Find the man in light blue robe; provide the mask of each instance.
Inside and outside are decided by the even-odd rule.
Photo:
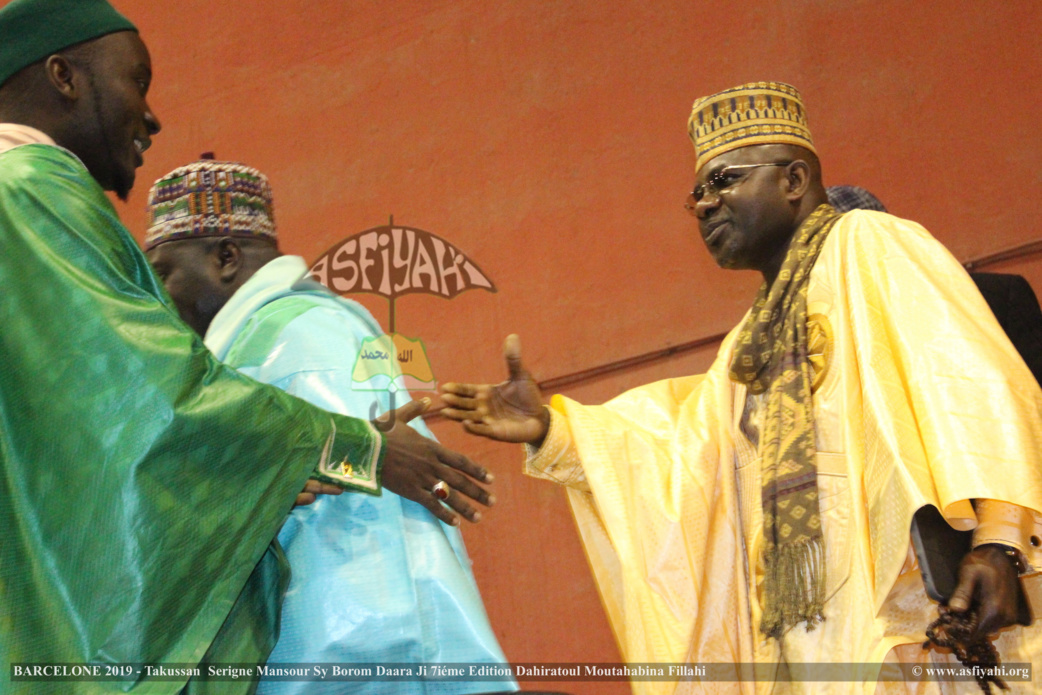
[[[241,372],[329,410],[362,417],[391,408],[388,391],[362,390],[355,376],[355,361],[365,342],[384,333],[361,304],[335,296],[309,277],[303,258],[278,254],[268,183],[260,172],[234,163],[204,160],[178,169],[159,180],[150,193],[150,227],[145,244],[147,254],[187,323],[205,336],[205,344],[218,358]],[[293,572],[283,606],[280,637],[269,659],[269,667],[305,663],[501,664],[506,661],[488,622],[459,530],[441,522],[422,506],[386,491],[380,496],[353,494],[323,497],[312,505],[295,509],[278,535]],[[258,693],[339,693],[449,695],[517,690],[516,682],[504,680],[332,682],[261,680]],[[420,421],[415,429],[432,436]]]

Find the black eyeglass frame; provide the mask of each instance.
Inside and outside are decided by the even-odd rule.
[[[697,215],[696,204],[707,194],[718,195],[723,191],[741,183],[744,178],[733,181],[728,180],[729,174],[736,170],[752,169],[763,167],[786,166],[792,164],[794,160],[789,161],[749,164],[737,164],[724,167],[709,175],[705,183],[698,184],[688,196],[684,207],[693,215]]]

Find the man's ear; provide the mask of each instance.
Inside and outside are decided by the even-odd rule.
[[[219,240],[215,248],[215,257],[218,267],[219,276],[222,282],[233,282],[243,265],[244,255],[241,247],[232,237],[226,237]]]
[[[78,100],[85,89],[87,78],[85,71],[68,59],[65,55],[55,54],[48,57],[44,62],[45,73],[49,82],[58,92],[64,98],[71,100]]]
[[[806,161],[799,159],[795,159],[786,169],[787,199],[794,202],[800,200],[807,192],[810,186],[811,176],[810,167]]]

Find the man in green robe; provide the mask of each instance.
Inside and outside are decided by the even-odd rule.
[[[151,80],[150,56],[132,24],[103,0],[14,0],[0,12],[0,301],[0,692],[70,693],[202,691],[250,692],[252,678],[207,683],[189,670],[210,663],[263,663],[274,642],[287,567],[273,538],[301,489],[315,476],[363,493],[379,494],[382,486],[422,504],[447,523],[458,523],[455,511],[474,522],[479,516],[465,497],[487,505],[490,497],[471,478],[489,482],[488,472],[403,425],[425,406],[411,403],[395,412],[398,421],[381,432],[366,421],[330,414],[221,365],[184,323],[103,191],[125,198],[159,123],[145,100]],[[164,677],[139,667],[113,681],[95,677],[70,680],[25,665],[86,664],[180,664],[186,672]],[[452,488],[444,505],[430,490],[442,480]]]

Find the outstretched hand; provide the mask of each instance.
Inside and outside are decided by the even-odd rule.
[[[958,583],[948,603],[951,610],[962,613],[972,608],[976,611],[978,621],[974,636],[985,637],[1017,622],[1018,614],[1019,579],[1017,571],[1003,550],[994,546],[984,545],[969,552],[963,559],[960,565]]]
[[[460,422],[468,432],[500,441],[526,443],[539,447],[545,438],[549,427],[549,414],[543,406],[542,395],[536,382],[522,365],[520,339],[514,334],[508,336],[504,344],[504,354],[508,371],[508,380],[496,385],[484,385],[447,383],[442,386],[443,399],[448,406],[441,411],[446,418]]]
[[[382,484],[384,488],[424,506],[439,519],[451,525],[458,525],[459,521],[453,510],[472,522],[478,522],[482,516],[468,503],[467,498],[489,507],[495,500],[485,489],[476,484],[474,480],[491,484],[493,476],[485,469],[463,456],[416,432],[407,423],[422,414],[430,405],[430,399],[425,398],[417,401],[412,401],[383,416],[385,420],[389,417],[394,426],[383,430],[386,438],[386,451],[382,471]],[[449,486],[448,495],[443,499],[435,494],[435,485],[442,481]]]

